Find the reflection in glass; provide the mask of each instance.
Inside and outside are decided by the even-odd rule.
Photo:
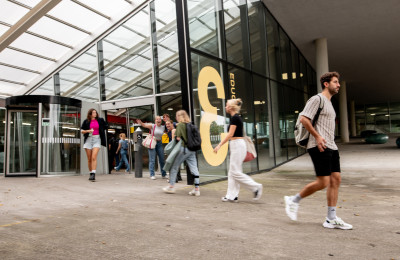
[[[253,74],[254,96],[255,98],[254,103],[254,107],[256,127],[257,140],[258,156],[259,168],[260,170],[272,168],[275,165],[274,160],[274,155],[272,135],[272,118],[268,115],[270,114],[269,93],[269,87],[267,84],[267,79],[254,75]]]
[[[204,113],[200,105],[198,95],[198,75],[203,67],[210,66],[217,70],[222,78],[222,71],[221,64],[217,61],[205,57],[194,53],[193,52],[191,58],[192,64],[194,107],[194,117],[193,119],[196,125],[199,126],[202,114]],[[224,113],[225,105],[225,100],[218,98],[216,88],[214,84],[210,83],[208,87],[208,99],[211,105],[217,108],[217,113],[218,117],[217,121],[211,123],[210,132],[210,141],[213,147],[214,147],[221,141],[220,136],[221,133],[227,132],[227,120]],[[227,176],[227,172],[228,160],[218,166],[210,166],[206,161],[202,153],[198,153],[198,167],[200,170],[200,181],[203,182],[218,179]]]
[[[9,169],[8,173],[12,174],[15,173],[29,174],[36,175],[37,165],[36,143],[37,137],[37,112],[22,112],[10,111],[10,122],[9,130],[10,128],[9,150],[10,152],[8,156],[9,162]]]
[[[264,9],[266,22],[267,40],[268,52],[269,74],[271,78],[277,80],[281,80],[282,76],[280,62],[280,55],[279,48],[280,44],[278,30],[278,25],[276,21],[272,16],[267,9]]]
[[[152,69],[152,65],[150,43],[150,24],[148,8],[144,8],[130,19],[107,36],[102,40],[105,76],[105,92],[106,100],[112,100],[153,94]]]
[[[187,0],[188,10],[188,14],[190,38],[190,44],[191,48],[194,48],[202,51],[208,53],[217,57],[220,56],[220,52],[218,36],[218,16],[217,12],[216,5],[215,0]]]
[[[248,39],[249,35],[248,32],[247,19],[242,20],[241,12],[245,18],[247,13],[246,1],[242,0],[237,1],[229,0],[223,0],[224,11],[225,31],[225,36],[227,52],[227,60],[235,64],[246,68],[250,68],[249,57],[249,52]]]
[[[99,90],[97,74],[96,46],[94,46],[87,51],[59,72],[60,86],[60,95],[66,97],[75,98],[86,101],[93,102],[99,102]]]
[[[268,75],[268,69],[267,44],[267,35],[265,26],[264,7],[262,2],[253,0],[253,2],[249,1],[248,5],[249,25],[250,42],[251,48],[252,70],[259,73],[263,75]]]
[[[153,21],[153,26],[155,23],[155,36],[156,42],[153,42],[153,46],[157,48],[157,55],[156,59],[158,63],[156,67],[157,70],[155,74],[160,78],[156,78],[156,93],[162,93],[181,90],[179,64],[178,42],[177,37],[176,14],[176,9],[174,1],[166,0],[154,0],[155,21]]]
[[[271,100],[271,107],[273,123],[273,133],[275,154],[276,160],[276,164],[280,164],[287,160],[287,155],[286,132],[286,122],[284,116],[284,104],[283,89],[283,85],[271,80],[270,82]]]
[[[80,140],[81,136],[80,129],[80,108],[66,105],[52,104],[43,104],[42,108],[43,118],[48,119],[48,124],[41,124],[42,130],[42,158],[41,175],[76,174],[80,172]]]

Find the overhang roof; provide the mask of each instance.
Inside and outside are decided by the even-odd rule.
[[[314,40],[320,38],[327,38],[328,48],[329,69],[337,71],[342,75],[341,79],[346,81],[348,100],[355,100],[356,104],[385,102],[390,101],[400,102],[400,82],[397,74],[400,60],[400,20],[399,16],[400,10],[400,1],[394,0],[377,1],[373,0],[283,0],[262,0],[300,50],[315,69],[315,51]]]
[[[24,94],[58,67],[79,51],[90,44],[101,34],[135,9],[142,4],[145,0],[64,0],[0,0],[0,96],[4,97]]]

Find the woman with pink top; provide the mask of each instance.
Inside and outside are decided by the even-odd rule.
[[[106,146],[106,142],[105,131],[108,127],[108,126],[104,119],[98,117],[98,113],[95,109],[91,108],[88,112],[87,117],[82,124],[81,129],[81,133],[84,134],[84,144],[83,148],[85,149],[88,160],[88,167],[90,172],[90,176],[89,181],[95,181],[95,176],[97,164],[97,156],[101,146]]]

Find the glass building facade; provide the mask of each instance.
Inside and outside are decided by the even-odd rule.
[[[249,0],[155,0],[146,2],[132,14],[80,52],[76,57],[56,71],[27,95],[53,95],[78,99],[85,102],[98,104],[109,122],[113,133],[126,132],[130,139],[135,128],[134,120],[139,118],[148,122],[154,121],[154,116],[168,113],[174,120],[176,110],[185,109],[199,128],[203,139],[202,150],[198,152],[200,179],[202,183],[226,177],[229,163],[227,146],[216,156],[211,152],[226,131],[229,123],[225,110],[226,99],[239,98],[243,100],[242,115],[247,136],[252,137],[258,152],[257,159],[244,164],[244,173],[255,173],[272,168],[304,153],[304,150],[295,145],[293,132],[297,117],[308,98],[317,92],[315,71],[261,1]],[[49,108],[70,115],[78,112],[66,107]],[[76,171],[73,169],[49,168],[48,175],[55,171]],[[73,150],[83,150],[78,143]],[[74,120],[74,127],[79,127]]]

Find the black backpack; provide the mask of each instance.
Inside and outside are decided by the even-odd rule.
[[[187,133],[187,139],[186,141],[184,140],[188,149],[191,151],[197,151],[201,149],[201,139],[200,134],[198,129],[195,125],[191,123],[187,123],[186,125]]]

